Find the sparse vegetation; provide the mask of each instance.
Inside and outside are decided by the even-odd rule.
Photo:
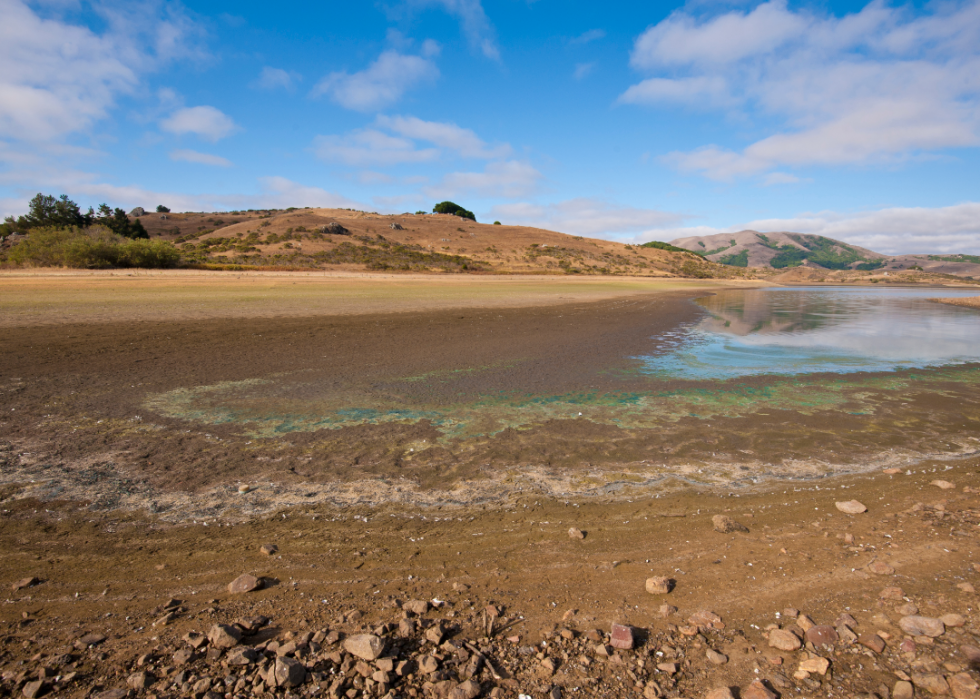
[[[33,229],[27,238],[12,248],[7,256],[8,262],[17,266],[82,268],[94,269],[115,267],[168,268],[176,267],[180,261],[180,252],[169,242],[125,238],[101,226],[84,227],[48,227]]]

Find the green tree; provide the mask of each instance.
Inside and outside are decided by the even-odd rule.
[[[57,198],[52,195],[45,195],[39,192],[29,203],[29,212],[15,219],[12,215],[5,218],[3,226],[3,236],[16,231],[25,233],[31,229],[42,227],[52,227],[61,228],[73,226],[86,226],[91,224],[91,218],[81,213],[77,204],[64,194]]]
[[[104,226],[115,234],[132,239],[148,239],[149,236],[139,219],[131,221],[124,210],[118,207],[114,209],[103,203],[99,207],[95,222]]]
[[[433,213],[450,214],[476,221],[474,214],[455,203],[450,201],[443,201],[443,202],[436,204],[433,209]]]
[[[171,210],[167,207],[163,205],[158,205],[155,210],[159,213],[170,213]]]

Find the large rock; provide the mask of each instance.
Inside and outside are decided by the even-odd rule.
[[[373,661],[380,657],[384,651],[385,647],[385,643],[383,639],[373,634],[360,634],[349,636],[344,642],[344,648],[353,655],[364,660]]]
[[[129,213],[130,216],[136,217],[140,217],[146,214],[146,210],[141,207],[134,207]]]
[[[262,585],[259,579],[249,574],[243,574],[230,583],[228,587],[229,592],[234,593],[244,593],[260,589]]]
[[[748,533],[749,529],[732,518],[721,514],[719,514],[712,517],[712,521],[715,531],[722,533],[730,533],[737,532]]]
[[[814,647],[832,649],[834,645],[838,640],[839,636],[835,629],[828,625],[815,625],[805,632],[806,641],[812,643]]]
[[[859,514],[867,511],[867,507],[863,504],[856,500],[850,500],[852,501],[836,502],[835,504],[836,508],[840,511],[847,514]]]
[[[892,691],[892,699],[914,699],[914,689],[912,683],[908,681],[899,680],[895,684]]]
[[[569,537],[573,539],[584,540],[586,534],[581,530],[575,527],[571,527],[568,531]]]
[[[774,648],[784,651],[789,652],[798,650],[802,645],[801,639],[788,630],[780,629],[775,629],[769,632],[769,645]]]
[[[945,626],[941,620],[934,618],[922,616],[907,616],[900,619],[899,624],[902,630],[912,636],[925,636],[934,638],[942,635],[945,631]]]
[[[706,657],[711,664],[720,666],[727,663],[729,659],[727,656],[713,649],[709,648],[706,651]]]
[[[28,577],[21,579],[12,584],[12,591],[18,591],[27,588],[32,587],[40,583],[40,580],[36,577]]]
[[[950,689],[949,685],[943,675],[938,673],[912,673],[912,683],[918,688],[934,694],[943,695],[948,694]]]
[[[471,680],[468,680],[454,687],[449,694],[449,699],[475,699],[481,694],[481,688],[479,684]]]
[[[670,578],[657,576],[659,577],[652,577],[647,579],[645,585],[647,592],[651,594],[666,594],[670,592],[673,586],[672,580]]]
[[[239,644],[242,638],[242,633],[237,627],[228,625],[216,624],[209,629],[207,636],[209,642],[212,647],[224,649],[231,648]]]
[[[425,600],[411,600],[406,602],[402,605],[402,609],[404,610],[420,616],[425,614],[429,609],[430,603]]]
[[[610,645],[617,649],[630,650],[634,647],[634,637],[632,628],[626,625],[612,624]]]
[[[278,657],[275,663],[274,675],[277,686],[282,687],[299,687],[306,681],[307,671],[303,664],[299,661],[293,658],[285,657]]]
[[[948,683],[952,694],[955,699],[980,699],[980,687],[969,673],[963,672],[948,677]]]

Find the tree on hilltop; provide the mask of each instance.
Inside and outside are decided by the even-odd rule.
[[[436,204],[433,209],[433,213],[446,214],[450,214],[469,219],[476,222],[475,216],[472,212],[467,210],[451,201],[443,201],[443,202]]]

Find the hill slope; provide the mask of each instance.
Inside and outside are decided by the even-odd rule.
[[[755,231],[746,230],[731,234],[727,233],[676,239],[671,244],[703,255],[710,260],[724,265],[785,270],[801,267],[817,270],[840,270],[894,272],[910,270],[967,277],[980,276],[980,256],[960,255],[930,255],[926,254],[889,256],[820,235],[780,232],[763,234]]]
[[[387,215],[352,210],[307,208],[222,213],[146,214],[140,218],[152,239],[173,240],[187,260],[204,264],[238,264],[264,266],[325,267],[351,269],[515,273],[598,274],[651,276],[717,277],[745,276],[745,272],[709,262],[690,253],[627,245],[606,240],[585,238],[531,227],[481,224],[449,214],[415,214]]]

